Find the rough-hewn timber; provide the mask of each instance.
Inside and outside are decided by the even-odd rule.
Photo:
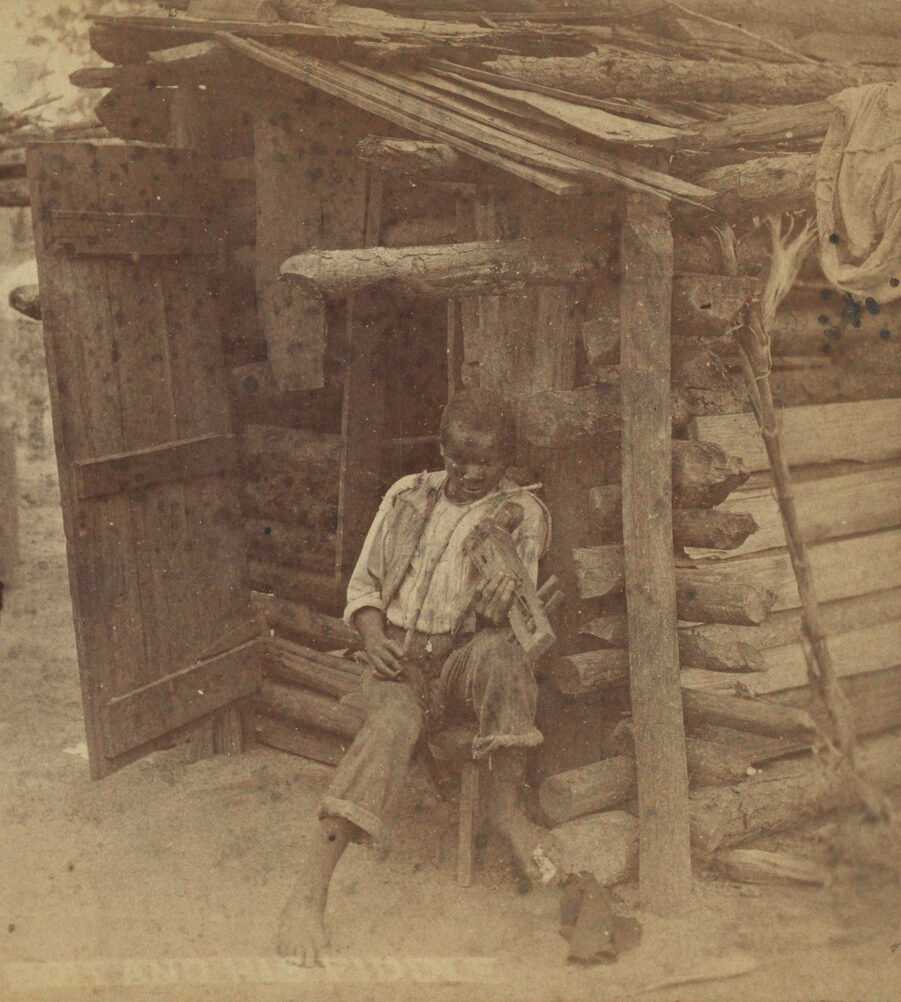
[[[809,738],[816,732],[813,720],[806,711],[762,701],[682,688],[682,703],[686,724],[690,726],[708,724],[725,727],[760,735],[778,737],[798,737]]]
[[[673,512],[673,528],[674,542],[677,546],[698,547],[721,550],[736,550],[759,528],[752,515],[738,510],[685,509],[675,508]],[[595,526],[603,542],[614,542],[622,538],[621,506],[621,487],[616,483],[590,489],[589,500]]]
[[[678,640],[681,669],[696,668],[722,672],[754,672],[766,670],[767,664],[755,637],[756,631],[762,630],[766,626],[740,627],[717,624],[709,626],[678,629]],[[580,628],[580,633],[597,638],[615,647],[623,648],[627,646],[628,638],[626,615],[618,613],[610,613],[590,621]]]
[[[850,67],[820,64],[790,64],[673,59],[647,53],[600,49],[592,56],[544,58],[503,55],[488,65],[492,69],[521,80],[602,97],[614,96],[658,100],[703,100],[712,94],[724,102],[773,104],[818,100],[850,86],[897,80],[901,72],[898,67]]]
[[[623,536],[625,541],[625,588],[628,613],[631,704],[636,725],[636,756],[640,826],[640,889],[643,906],[663,914],[684,909],[690,896],[691,876],[687,805],[688,780],[683,721],[678,705],[679,667],[676,634],[676,586],[672,555],[672,444],[670,392],[673,243],[668,207],[659,200],[645,195],[626,194],[620,250],[622,275],[620,293],[622,387]]]
[[[607,265],[607,255],[601,247],[591,249],[564,239],[545,239],[532,241],[476,241],[465,243],[419,247],[370,248],[340,251],[319,251],[289,257],[281,265],[281,274],[291,281],[305,281],[313,285],[324,299],[337,299],[376,285],[390,284],[396,290],[417,297],[445,298],[462,295],[495,294],[523,290],[534,284],[576,283],[588,280]]]
[[[734,788],[717,788],[695,791],[691,796],[691,823],[693,848],[704,856],[752,838],[795,827],[805,821],[829,811],[854,806],[858,801],[855,787],[843,772],[825,769],[814,757],[805,761],[778,763],[768,769],[759,777],[751,779]],[[890,789],[901,784],[901,736],[887,735],[872,740],[859,748],[856,758],[857,766],[866,778],[879,787]]]
[[[766,582],[757,580],[751,573],[743,574],[744,567],[731,567],[726,570],[706,565],[698,568],[678,568],[675,575],[678,614],[680,619],[691,622],[711,622],[752,625],[763,621],[773,604],[774,596],[767,591]],[[625,587],[626,573],[625,556],[629,546],[613,545],[575,548],[574,556],[579,592],[582,598],[597,598],[621,592]]]

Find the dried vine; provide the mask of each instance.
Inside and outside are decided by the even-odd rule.
[[[841,687],[821,621],[814,576],[797,513],[780,421],[771,388],[772,344],[770,332],[780,305],[792,286],[817,237],[814,221],[804,220],[798,228],[792,219],[785,228],[781,215],[772,214],[764,219],[771,235],[771,265],[762,297],[745,303],[732,330],[736,338],[751,405],[766,447],[789,554],[801,602],[802,641],[812,693],[821,700],[829,720],[831,733],[818,732],[822,751],[836,768],[845,770],[871,816],[889,822],[894,815],[888,798],[858,773],[855,767],[856,735],[850,706]],[[728,225],[715,229],[724,266],[730,274],[738,274],[734,229]]]

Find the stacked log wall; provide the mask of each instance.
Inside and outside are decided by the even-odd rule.
[[[897,698],[884,698],[898,676],[898,583],[901,467],[895,431],[901,410],[901,308],[861,302],[826,287],[813,260],[782,307],[775,329],[773,387],[799,448],[793,466],[798,501],[836,651],[861,734],[874,734],[900,722]],[[694,313],[673,306],[673,391],[682,408],[674,408],[674,436],[717,444],[751,475],[712,508],[685,510],[675,497],[674,530],[678,573],[686,581],[713,574],[718,590],[744,584],[770,596],[769,610],[759,619],[696,623],[681,609],[680,646],[683,686],[753,695],[799,707],[809,702],[797,597],[777,505],[766,470],[764,447],[751,414],[734,345],[725,333],[732,292],[748,282],[719,276],[715,241],[682,232],[676,242],[677,280],[673,298],[694,307]],[[576,548],[575,566],[580,594],[596,596],[600,614],[576,624],[583,634],[575,655],[558,659],[550,673],[557,689],[571,699],[610,699],[622,692],[628,677],[620,540],[618,458],[614,449],[606,465],[607,479],[593,490],[586,533],[591,541]],[[593,379],[606,379],[619,363],[614,289],[602,309],[607,321],[583,329],[584,358]],[[592,760],[589,740],[577,754],[571,749],[554,755],[557,768]],[[766,261],[762,248],[750,247],[750,255],[761,291]]]
[[[839,675],[851,701],[861,734],[875,733],[901,723],[898,701],[890,697],[899,676],[901,641],[901,507],[898,502],[901,479],[901,443],[897,431],[901,400],[885,398],[851,402],[842,401],[788,408],[782,412],[784,433],[795,482],[794,490],[830,644]],[[762,528],[727,558],[701,549],[693,553],[704,566],[713,563],[726,574],[740,571],[774,590],[776,614],[768,624],[714,637],[715,627],[687,627],[687,633],[703,642],[751,643],[762,652],[764,671],[737,679],[694,667],[682,673],[685,686],[712,691],[738,690],[745,694],[800,706],[811,699],[801,638],[799,602],[769,473],[761,455],[757,430],[746,420],[706,417],[697,419],[692,433],[726,444],[745,458],[753,477],[721,506],[722,510],[749,510]]]
[[[379,124],[349,108],[313,94],[256,115],[248,127],[255,140],[249,154],[226,163],[232,199],[228,208],[232,236],[222,301],[235,412],[243,443],[243,501],[253,587],[338,612],[347,570],[337,568],[343,379],[349,359],[343,306],[330,311],[322,384],[308,389],[284,388],[274,369],[266,333],[266,307],[261,297],[286,257],[306,247],[363,246],[365,225],[372,225],[373,205],[358,206],[369,222],[353,214],[366,167],[353,156],[354,144]],[[385,435],[376,462],[382,490],[401,475],[437,465],[435,433],[446,392],[445,355],[446,310],[435,303],[401,312],[385,337]],[[440,209],[448,200],[434,191],[425,192],[405,179],[385,179],[375,225],[377,242],[387,245],[410,242],[438,243],[452,239]],[[337,186],[317,175],[317,169],[338,174]],[[330,131],[312,127],[326,120],[334,124]]]
[[[899,678],[897,640],[901,636],[896,574],[901,538],[896,530],[901,523],[899,445],[894,430],[901,407],[901,311],[898,305],[861,300],[827,287],[812,258],[802,280],[785,300],[775,324],[773,385],[789,441],[795,498],[814,569],[826,627],[860,734],[868,736],[898,725],[901,715],[893,688]],[[752,476],[715,510],[720,517],[752,516],[759,528],[729,553],[708,547],[686,549],[689,557],[728,574],[739,573],[775,591],[774,614],[760,626],[685,625],[680,632],[684,685],[803,706],[811,702],[801,641],[800,613],[780,516],[760,436],[750,415],[697,415],[690,434],[719,444],[742,459]],[[739,378],[733,345],[725,338],[714,348],[735,381]],[[756,671],[751,675],[729,675],[708,670],[711,658],[721,661],[714,667]],[[682,245],[701,268],[697,244],[686,240]],[[707,264],[715,268],[715,251]]]

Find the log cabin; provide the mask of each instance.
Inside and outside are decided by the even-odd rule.
[[[382,492],[400,475],[440,465],[436,432],[442,405],[462,387],[492,387],[513,402],[517,420],[516,476],[540,481],[555,527],[542,575],[557,577],[566,598],[556,617],[557,646],[539,665],[544,743],[531,768],[544,816],[553,823],[638,800],[642,900],[663,911],[687,900],[692,855],[755,833],[710,836],[718,790],[813,740],[798,597],[766,456],[737,364],[729,329],[742,304],[762,291],[769,262],[759,214],[812,211],[817,149],[833,115],[827,97],[849,85],[898,79],[901,51],[835,55],[802,4],[748,3],[624,4],[446,3],[424,14],[399,0],[372,10],[310,1],[196,0],[147,14],[93,18],[91,46],[107,64],[77,70],[72,83],[104,91],[96,113],[111,139],[33,144],[28,151],[28,184],[36,234],[43,319],[91,767],[98,779],[157,747],[186,740],[196,755],[240,751],[255,741],[333,765],[359,726],[358,665],[339,654],[354,638],[340,617],[347,578]],[[782,308],[773,335],[773,382],[827,630],[860,735],[874,735],[901,724],[901,327],[897,306],[871,311],[827,283],[811,259]],[[726,268],[713,231],[728,222],[739,236],[736,259]],[[791,822],[795,781],[785,789],[782,824]]]

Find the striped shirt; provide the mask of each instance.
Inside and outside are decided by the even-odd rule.
[[[400,479],[386,493],[368,533],[349,584],[344,619],[350,624],[354,613],[365,606],[381,609],[390,623],[402,628],[413,626],[421,632],[433,634],[449,633],[459,622],[464,633],[475,630],[475,613],[468,612],[480,576],[463,553],[463,543],[472,528],[493,509],[484,504],[497,493],[516,489],[514,482],[503,480],[496,491],[482,500],[461,504],[450,501],[442,491],[425,527],[407,572],[387,610],[382,602],[381,584],[369,570],[369,555],[396,494],[414,485],[418,478],[414,475]],[[533,581],[537,584],[539,559],[546,553],[550,538],[550,517],[543,503],[527,491],[519,491],[509,497],[523,508],[523,521],[512,535],[517,551]],[[417,622],[416,606],[424,577],[438,560]],[[425,475],[428,486],[442,485],[447,473],[438,471]]]

